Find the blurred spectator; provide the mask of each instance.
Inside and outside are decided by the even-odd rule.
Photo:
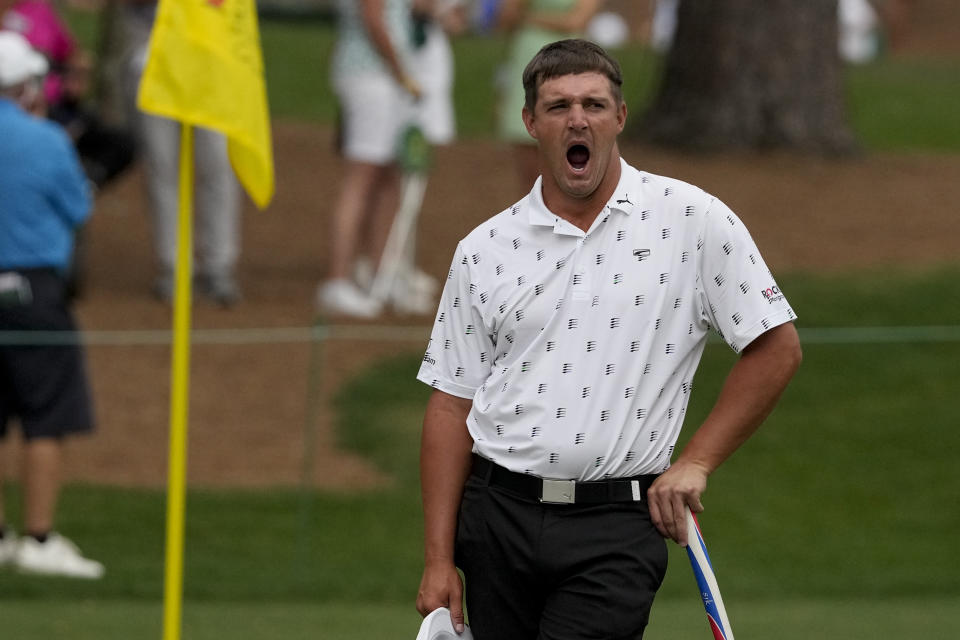
[[[666,52],[671,46],[676,28],[676,16],[679,0],[654,0],[654,12],[650,27],[650,44],[653,49],[661,53]]]
[[[456,121],[453,101],[454,59],[449,37],[460,34],[467,28],[469,21],[467,0],[414,0],[414,42],[410,60],[410,70],[422,92],[420,98],[414,105],[414,122],[430,145],[446,145],[452,143],[456,134]],[[432,314],[436,307],[435,295],[440,286],[436,280],[415,266],[415,231],[417,215],[407,218],[395,217],[391,229],[391,237],[396,233],[408,240],[401,248],[395,271],[389,271],[393,265],[381,265],[375,277],[382,278],[385,272],[392,272],[386,297],[396,311],[403,313]],[[375,296],[383,289],[362,276],[364,271],[372,272],[372,267],[364,267],[366,261],[361,260],[357,283],[369,286]],[[405,177],[403,184],[403,190],[413,188]],[[398,225],[409,225],[409,229],[396,229]]]
[[[159,271],[154,284],[154,296],[165,302],[172,300],[177,249],[177,225],[179,206],[179,153],[181,126],[177,121],[137,111],[135,107],[136,93],[148,54],[147,47],[157,7],[154,1],[127,0],[122,17],[127,44],[127,92],[146,165],[148,203],[153,223],[155,249]],[[195,276],[200,294],[225,307],[235,304],[240,298],[240,289],[234,277],[240,250],[241,193],[227,154],[227,143],[224,134],[199,127],[194,127],[196,258]]]
[[[22,332],[45,331],[75,333],[76,329],[65,290],[64,271],[69,263],[74,230],[89,216],[92,202],[89,187],[71,142],[60,127],[30,114],[42,92],[40,76],[47,70],[46,61],[17,33],[0,31],[0,161],[0,307],[0,331]],[[93,428],[91,404],[81,348],[78,344],[42,345],[0,344],[0,438],[5,437],[9,420],[18,417],[24,440],[24,461],[22,482],[24,536],[18,539],[7,525],[0,500],[0,564],[12,563],[21,572],[97,579],[105,573],[101,563],[85,558],[71,541],[54,531],[54,519],[60,484],[63,436],[89,431]]]
[[[540,174],[535,143],[527,131],[520,116],[525,100],[522,79],[523,71],[527,63],[545,44],[567,38],[582,37],[587,25],[602,5],[602,0],[500,0],[499,26],[513,35],[503,77],[498,79],[502,92],[498,115],[498,129],[500,137],[512,145],[519,173],[520,187],[527,192]]]
[[[586,38],[607,49],[620,47],[626,44],[631,36],[630,27],[626,19],[619,13],[612,11],[601,11],[592,18],[586,28]]]
[[[358,284],[353,272],[358,261],[364,259],[371,265],[378,264],[399,200],[401,177],[397,161],[397,148],[401,133],[413,120],[413,100],[420,97],[422,91],[412,71],[413,28],[411,0],[338,0],[339,22],[338,37],[332,61],[332,82],[340,107],[340,144],[345,163],[339,197],[334,205],[330,233],[330,261],[327,279],[318,286],[316,300],[318,310],[330,313],[369,318],[380,314],[382,304]]]
[[[881,26],[879,18],[872,4],[867,0],[840,0],[838,5],[839,35],[839,50],[841,57],[844,61],[857,64],[871,61],[879,55],[881,48]]]
[[[903,40],[909,25],[910,14],[913,8],[914,0],[840,0],[838,13],[840,36],[839,48],[842,60],[855,64],[870,62],[880,56],[885,50],[896,49]]]
[[[845,62],[856,64],[866,63],[876,59],[887,45],[894,47],[900,42],[907,27],[909,15],[915,0],[838,0],[838,52]],[[655,50],[664,54],[671,47],[676,26],[676,16],[679,0],[655,0],[655,8],[650,27],[650,45]]]
[[[501,0],[475,0],[475,5],[472,17],[473,28],[482,33],[486,33],[494,30],[497,26]]]
[[[99,191],[131,165],[134,155],[134,138],[123,130],[107,125],[87,103],[90,84],[89,80],[93,61],[91,55],[80,47],[52,5],[46,0],[18,0],[2,15],[2,29],[19,32],[35,49],[46,57],[50,69],[44,81],[45,110],[47,117],[63,126],[73,141],[87,176]],[[68,289],[72,295],[77,295],[83,286],[86,243],[82,234],[78,232],[76,245],[68,275]]]

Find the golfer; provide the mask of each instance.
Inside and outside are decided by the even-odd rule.
[[[422,615],[446,605],[456,628],[463,624],[461,569],[466,583],[466,610],[476,640],[632,639],[641,637],[668,564],[665,537],[686,545],[685,505],[700,513],[708,476],[757,429],[774,405],[802,360],[793,312],[740,219],[718,199],[687,183],[637,170],[621,159],[617,141],[627,117],[619,65],[598,46],[583,40],[564,40],[543,47],[525,69],[523,123],[537,143],[541,175],[528,195],[471,232],[458,244],[418,379],[434,387],[424,418],[421,457],[422,492],[425,517],[425,567],[416,604]],[[682,452],[673,457],[698,365],[711,327],[739,354],[713,407]]]

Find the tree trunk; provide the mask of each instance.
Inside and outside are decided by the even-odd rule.
[[[93,97],[100,115],[106,122],[114,126],[128,128],[133,126],[130,120],[131,110],[125,93],[126,65],[125,50],[127,45],[123,30],[121,0],[107,0],[100,12],[96,48],[97,64],[93,90]]]
[[[788,149],[822,153],[842,153],[854,150],[856,142],[846,122],[842,82],[842,67],[838,53],[837,0],[680,0],[674,44],[667,56],[659,92],[636,132],[641,137],[658,144],[691,150],[758,149]]]

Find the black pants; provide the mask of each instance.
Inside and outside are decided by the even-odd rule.
[[[550,505],[512,495],[499,488],[485,486],[483,480],[473,475],[468,479],[460,510],[456,544],[457,564],[464,573],[468,618],[475,640],[632,640],[643,637],[653,599],[665,576],[667,564],[667,544],[651,522],[646,502],[587,505]]]
[[[19,416],[24,438],[60,437],[69,433],[90,432],[93,428],[92,407],[82,348],[79,344],[0,344],[0,439],[5,435],[9,418]],[[54,269],[24,269],[15,271],[0,271],[9,285],[0,287],[0,331],[24,332],[37,331],[63,332],[67,337],[77,329],[66,299],[64,280]],[[21,287],[9,286],[10,275],[25,279]]]

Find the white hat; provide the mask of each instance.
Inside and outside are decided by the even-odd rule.
[[[31,78],[44,75],[49,68],[46,59],[32,48],[29,43],[21,34],[11,31],[0,31],[0,87],[10,87],[21,83]]]
[[[465,625],[465,629],[462,633],[458,634],[453,627],[450,617],[450,612],[446,607],[442,607],[435,610],[425,617],[421,626],[416,640],[474,640],[469,627]]]

